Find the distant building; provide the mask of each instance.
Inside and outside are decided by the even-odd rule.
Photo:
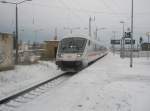
[[[18,45],[19,49],[19,50],[23,50],[24,51],[29,50],[29,46],[28,43],[21,43]]]
[[[30,44],[30,42],[26,43],[24,43],[20,42],[19,47],[19,55],[18,60],[19,64],[30,64],[37,63],[41,58],[44,53],[45,50],[43,49],[44,45],[43,43],[39,44],[41,43],[36,43]]]
[[[49,41],[45,41],[44,49],[45,49],[44,53],[43,58],[48,59],[54,59],[56,56],[58,45],[59,41],[57,40],[53,40]]]
[[[150,51],[150,43],[142,43],[141,45],[141,49],[144,51]]]
[[[3,70],[5,70],[10,69],[14,67],[13,54],[13,35],[12,34],[4,33],[0,33],[0,71]]]

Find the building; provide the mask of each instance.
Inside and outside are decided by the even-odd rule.
[[[141,45],[141,49],[144,51],[150,51],[150,43],[142,43]]]
[[[57,40],[53,40],[49,41],[45,41],[44,49],[45,49],[43,56],[44,59],[55,59],[57,51],[59,41]]]
[[[14,68],[13,53],[13,35],[12,34],[4,33],[0,33],[0,71],[3,70],[11,69]]]

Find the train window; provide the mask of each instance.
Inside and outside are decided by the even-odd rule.
[[[83,52],[84,49],[87,41],[86,39],[77,37],[72,37],[74,38],[66,38],[61,41],[60,47],[60,51],[66,53],[72,53]]]

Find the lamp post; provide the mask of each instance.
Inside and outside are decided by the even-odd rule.
[[[121,57],[124,57],[125,45],[125,40],[124,27],[125,22],[124,21],[120,21],[120,23],[123,25],[123,29],[121,41]]]
[[[15,63],[18,64],[18,5],[23,3],[27,1],[33,1],[31,0],[24,0],[20,2],[12,2],[4,1],[0,1],[0,3],[12,4],[15,5],[16,8],[15,9],[16,15],[15,13],[16,17],[16,37],[15,42],[16,52]]]
[[[132,69],[133,65],[133,14],[134,10],[133,12],[134,5],[134,1],[132,0],[132,4],[131,13],[131,48],[130,61],[130,66]]]
[[[89,20],[89,35],[91,38],[92,34],[91,23],[93,21],[95,21],[95,15],[94,18],[90,17]]]

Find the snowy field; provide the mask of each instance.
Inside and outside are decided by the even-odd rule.
[[[55,64],[49,61],[41,61],[37,64],[29,65],[19,65],[15,67],[15,70],[6,71],[0,72],[0,99],[1,99],[8,96],[12,94],[20,91],[24,89],[35,85],[36,84],[46,80],[62,73],[59,69],[58,71],[57,68]]]
[[[120,59],[119,55],[114,55],[110,53],[102,59],[101,59],[86,69],[75,75],[68,80],[62,84],[54,88],[32,100],[27,103],[23,104],[12,111],[150,111],[150,59],[146,58],[134,58],[133,68],[129,68],[129,58]],[[0,97],[8,96],[9,94],[14,93],[23,89],[31,86],[39,82],[44,80],[55,76],[63,72],[59,71],[53,62],[41,62],[38,64],[21,66],[17,66],[15,70],[0,72]]]
[[[135,58],[133,68],[129,67],[129,58],[121,59],[120,60],[119,55],[114,55],[110,53],[105,57],[89,67],[78,74],[73,76],[67,81],[57,87],[51,89],[46,93],[27,103],[15,110],[18,111],[150,111],[150,60],[146,58]]]

